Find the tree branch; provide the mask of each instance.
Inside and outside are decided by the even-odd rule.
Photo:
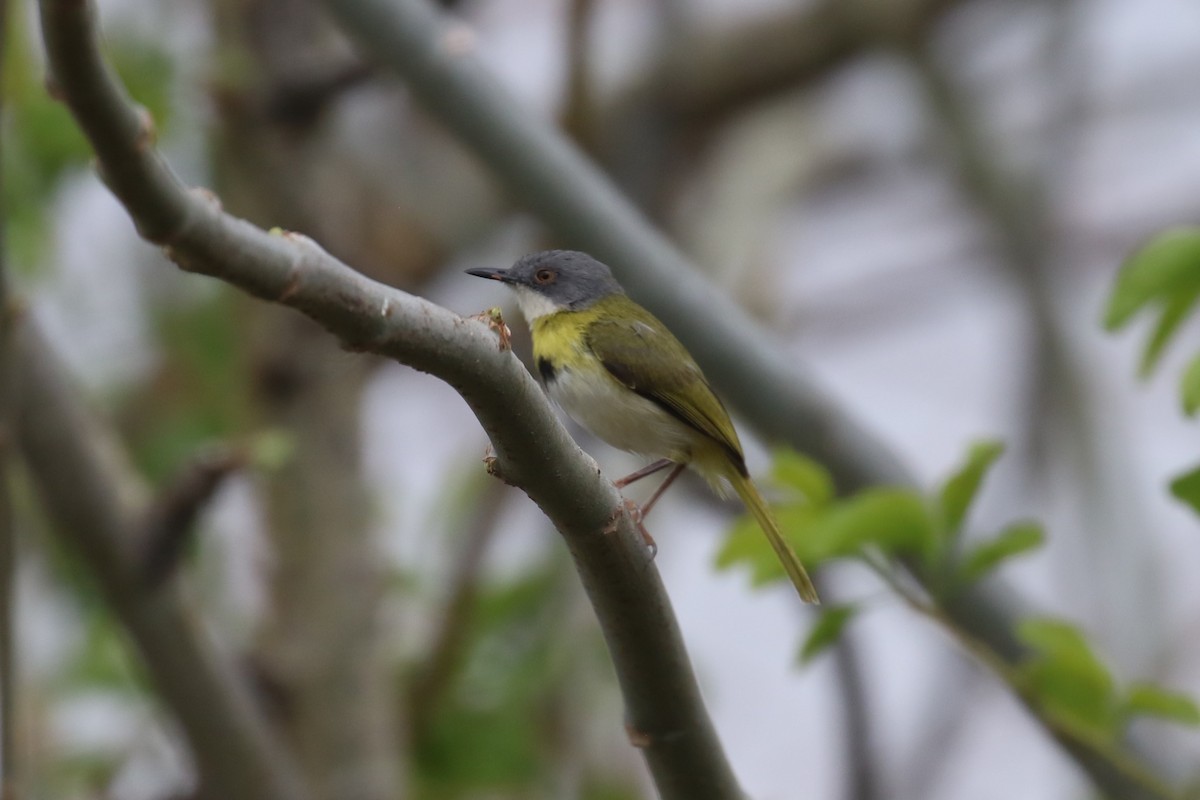
[[[444,379],[464,397],[490,437],[504,478],[521,486],[552,520],[569,547],[608,644],[626,702],[631,739],[643,750],[661,797],[694,800],[742,797],[713,730],[660,579],[614,487],[570,438],[530,375],[487,326],[370,280],[329,256],[305,237],[289,234],[272,235],[221,212],[205,193],[185,190],[151,146],[152,132],[146,113],[136,111],[99,56],[92,27],[93,6],[80,0],[42,0],[43,33],[56,86],[95,148],[106,182],[129,211],[143,237],[160,244],[182,268],[226,280],[256,296],[298,309],[334,333],[348,348],[379,353]],[[127,567],[108,547],[89,550],[90,560],[106,577],[126,575]],[[170,697],[174,702],[191,703],[191,698]]]
[[[199,452],[181,468],[147,510],[139,537],[143,551],[141,556],[143,578],[151,590],[155,589],[175,573],[191,539],[197,517],[211,501],[215,493],[229,475],[244,466],[247,459],[245,451],[228,447],[216,447]]]
[[[676,37],[676,49],[664,53],[659,65],[646,71],[642,82],[623,91],[623,97],[645,93],[647,84],[662,83],[664,71],[670,86],[669,101],[674,113],[693,119],[713,119],[824,74],[873,48],[920,38],[961,0],[824,0],[820,2],[798,4],[724,30]]]
[[[232,800],[303,800],[309,796],[286,755],[279,748],[245,684],[217,652],[172,584],[150,592],[143,575],[140,542],[134,539],[142,515],[128,501],[110,459],[107,440],[64,377],[57,359],[29,320],[18,329],[15,365],[19,387],[17,424],[20,447],[48,513],[60,535],[80,553],[96,577],[108,601],[131,634],[157,690],[175,714],[192,749],[203,785],[216,797]]]

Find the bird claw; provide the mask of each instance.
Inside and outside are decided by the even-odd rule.
[[[624,506],[631,519],[637,527],[650,554],[652,560],[656,557],[658,550],[657,544],[643,524],[643,515],[641,507],[634,501],[629,499],[624,499]]]

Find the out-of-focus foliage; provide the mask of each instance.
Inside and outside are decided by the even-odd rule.
[[[249,356],[234,319],[240,301],[231,289],[222,288],[203,301],[184,307],[168,308],[154,317],[162,353],[152,380],[139,386],[123,404],[123,422],[139,466],[153,481],[166,477],[205,443],[249,430],[253,414],[245,387]]]
[[[1200,299],[1200,229],[1182,228],[1161,234],[1131,256],[1120,271],[1110,298],[1104,321],[1108,330],[1118,330],[1140,313],[1153,310],[1157,315],[1156,325],[1144,348],[1140,368],[1142,376],[1149,375],[1158,363],[1165,347]]]
[[[780,452],[776,456],[773,478],[788,497],[774,508],[782,526],[801,560],[814,565],[837,559],[857,558],[872,552],[887,556],[917,559],[950,592],[981,579],[1007,559],[1036,548],[1042,541],[1040,526],[1025,521],[1012,524],[991,537],[973,544],[962,555],[959,535],[971,505],[989,468],[1003,452],[1001,444],[989,441],[972,446],[963,465],[948,478],[932,498],[910,489],[884,487],[867,489],[845,499],[833,497],[830,477],[819,465],[794,452]],[[755,584],[778,579],[783,573],[752,518],[744,517],[735,524],[718,557],[718,565],[724,567],[741,563],[750,566]]]
[[[1019,670],[1018,679],[1037,703],[1059,723],[1082,737],[1112,744],[1117,741],[1130,721],[1138,717],[1152,717],[1190,726],[1200,725],[1200,709],[1191,697],[1144,682],[1137,682],[1123,688],[1118,684],[1107,667],[1093,651],[1085,636],[1076,626],[1059,619],[1037,618],[1025,620],[1018,628],[1018,635],[1035,653]]]
[[[963,463],[929,499],[914,491],[898,489],[869,489],[842,501],[831,497],[829,479],[820,466],[791,451],[777,453],[773,477],[790,496],[776,509],[784,529],[801,558],[812,564],[841,559],[863,560],[880,570],[879,556],[922,563],[945,593],[961,591],[1014,557],[1038,549],[1046,539],[1040,523],[1018,520],[962,550],[959,534],[990,468],[1004,451],[1001,444],[989,440],[971,446]],[[1121,688],[1076,625],[1059,619],[1033,618],[1022,621],[1017,634],[1033,653],[1013,675],[1019,691],[1057,723],[1082,738],[1107,745],[1115,743],[1129,721],[1138,716],[1150,716],[1188,725],[1200,725],[1200,710],[1190,697],[1143,682]],[[751,517],[737,521],[719,557],[719,565],[749,564],[756,583],[780,581],[782,572]],[[847,625],[863,608],[856,603],[823,608],[800,649],[800,661],[807,664],[836,642]],[[936,615],[937,593],[927,600],[914,598],[912,602]]]
[[[1166,347],[1200,300],[1200,228],[1171,229],[1159,235],[1129,257],[1120,271],[1110,296],[1104,323],[1109,330],[1117,330],[1129,323],[1137,314],[1150,311],[1159,315],[1156,324],[1144,348],[1140,368],[1142,377],[1148,376],[1157,365]],[[1200,352],[1196,352],[1185,369],[1181,381],[1181,401],[1184,414],[1193,417],[1200,408]],[[1200,513],[1200,466],[1175,478],[1170,485],[1171,493]]]
[[[860,610],[857,605],[845,604],[822,608],[820,615],[811,628],[801,648],[799,658],[802,664],[809,663],[838,640],[846,626]]]
[[[438,677],[447,684],[426,730],[420,732],[413,755],[420,797],[441,800],[476,797],[482,792],[501,792],[499,796],[528,797],[547,790],[547,777],[554,774],[554,762],[559,751],[562,719],[571,690],[569,681],[571,660],[590,654],[603,657],[598,641],[594,648],[566,644],[560,601],[566,574],[560,559],[553,559],[510,582],[483,585],[469,617],[461,660],[451,672]],[[632,786],[616,786],[612,774],[583,777],[583,797],[623,799],[637,797]]]
[[[1173,479],[1170,485],[1172,495],[1191,506],[1196,512],[1200,514],[1200,467],[1179,475]]]

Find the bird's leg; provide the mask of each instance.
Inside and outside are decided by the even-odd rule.
[[[615,488],[621,489],[635,482],[665,469],[674,463],[669,459],[663,458],[648,465],[615,481],[614,484]]]
[[[663,459],[625,478],[626,483],[640,479],[663,469],[670,465],[674,467],[660,486],[656,489],[647,502],[639,507],[634,501],[626,499],[625,504],[627,509],[637,526],[653,558],[657,552],[657,545],[653,538],[643,524],[645,518],[653,506],[665,491],[674,481],[687,465],[683,463],[674,463],[667,459]]]
[[[642,538],[650,553],[651,560],[657,555],[657,544],[643,524],[642,520],[643,516],[642,510],[635,501],[625,498],[624,503],[625,509],[635,523]]]
[[[683,463],[677,463],[667,477],[646,502],[642,504],[640,511],[640,517],[643,521],[656,502],[666,490],[675,480],[687,465]]]

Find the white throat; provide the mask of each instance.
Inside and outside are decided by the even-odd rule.
[[[558,304],[541,294],[527,287],[518,285],[512,287],[515,292],[519,309],[529,324],[542,317],[564,310],[565,306]]]

